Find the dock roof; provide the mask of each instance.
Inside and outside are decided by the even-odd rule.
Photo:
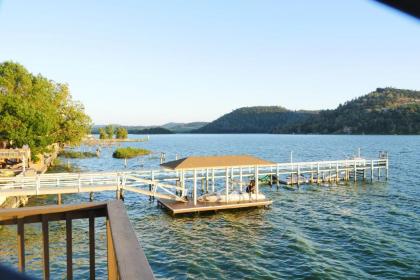
[[[270,165],[275,163],[268,161],[264,160],[257,157],[246,155],[224,155],[222,156],[192,156],[173,161],[168,162],[161,164],[162,167],[173,170],[188,169],[219,168],[247,166]]]

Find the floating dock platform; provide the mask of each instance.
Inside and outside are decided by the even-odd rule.
[[[197,202],[195,206],[193,201],[184,202],[174,201],[175,200],[158,199],[157,202],[158,206],[160,206],[168,210],[172,215],[193,213],[233,209],[259,207],[267,207],[272,204],[272,200],[258,200],[250,201],[228,202]]]

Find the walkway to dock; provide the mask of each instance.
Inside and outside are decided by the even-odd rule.
[[[197,189],[201,189],[202,193],[215,192],[222,186],[228,194],[235,190],[242,192],[250,180],[266,178],[271,185],[289,184],[330,183],[342,181],[350,181],[363,180],[370,181],[388,178],[388,157],[370,160],[364,159],[306,162],[261,164],[253,166],[220,166],[212,168],[199,168],[176,170],[169,170],[165,169],[109,172],[63,173],[42,174],[34,176],[26,176],[6,177],[0,178],[0,196],[22,196],[57,195],[60,204],[62,194],[77,193],[90,193],[108,191],[115,191],[117,199],[121,197],[127,191],[161,199],[163,204],[168,204],[163,201],[186,203],[191,196],[197,207]],[[173,208],[178,208],[171,204]]]

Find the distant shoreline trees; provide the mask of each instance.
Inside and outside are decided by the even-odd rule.
[[[89,133],[91,126],[91,118],[85,113],[83,105],[79,102],[73,100],[67,84],[59,83],[53,81],[39,74],[35,75],[31,73],[22,65],[14,62],[7,61],[0,64],[0,139],[5,139],[11,141],[13,147],[20,147],[26,144],[30,147],[34,154],[45,151],[48,146],[54,143],[69,144],[73,145],[79,144],[84,136]]]
[[[108,139],[113,139],[115,133],[115,138],[118,139],[127,139],[128,137],[128,132],[126,128],[121,127],[117,127],[116,130],[112,125],[108,125],[103,128],[102,127],[98,129],[99,134],[99,138],[103,140]]]

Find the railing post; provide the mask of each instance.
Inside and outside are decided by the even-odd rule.
[[[36,178],[36,195],[39,195],[40,185],[40,177],[37,173]]]
[[[109,219],[107,217],[106,224],[107,244],[107,259],[108,275],[108,279],[111,280],[116,280],[118,279],[117,266],[115,256],[114,246],[113,243],[112,236]]]
[[[79,172],[78,177],[78,191],[80,194],[81,190],[81,175]]]
[[[121,199],[120,186],[121,188],[121,177],[120,173],[117,173],[117,178],[116,182],[117,180],[116,193],[116,198],[117,200]]]

